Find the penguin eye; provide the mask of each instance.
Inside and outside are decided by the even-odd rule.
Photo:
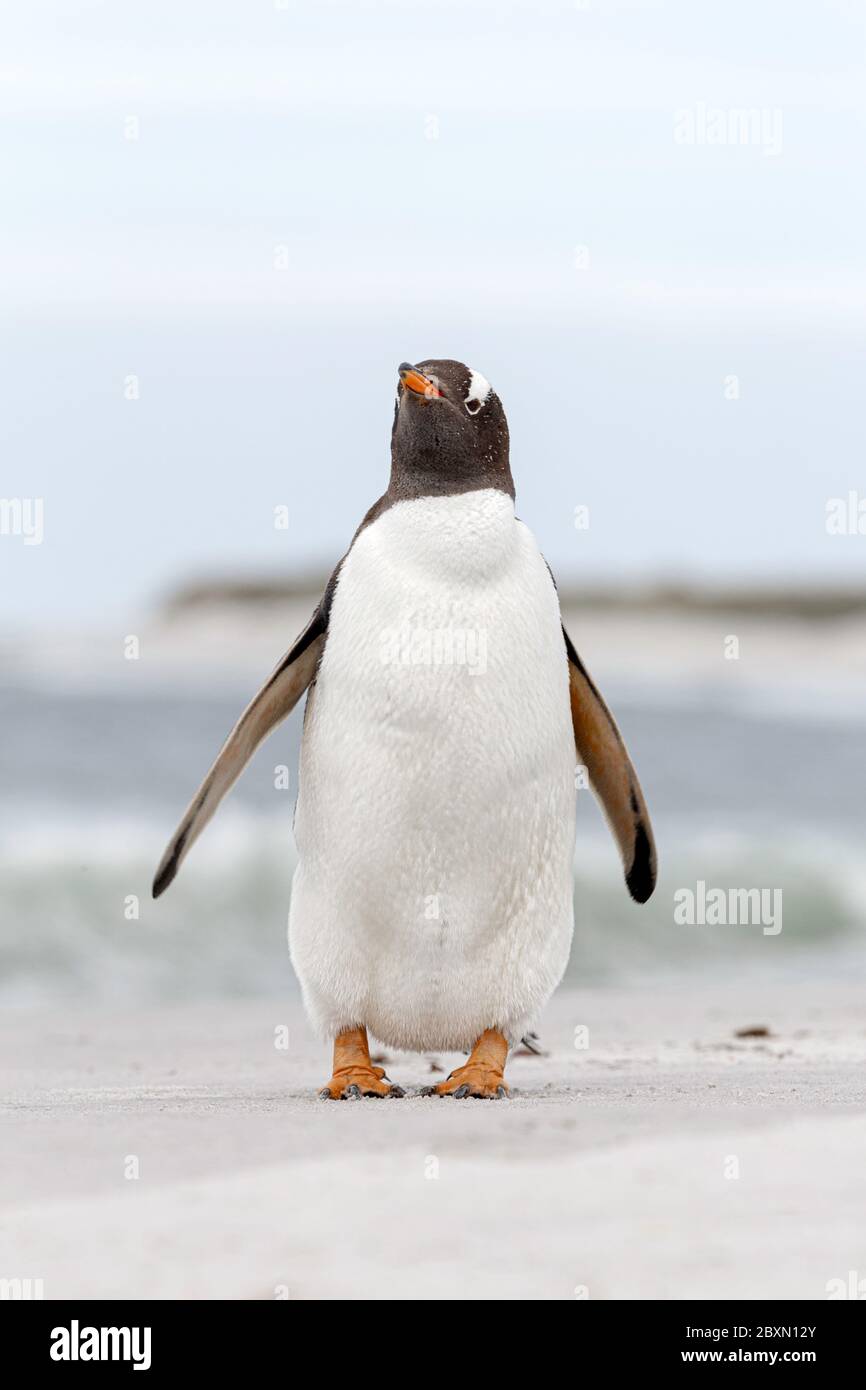
[[[475,398],[464,402],[467,412],[471,415],[477,414],[480,410],[483,403]]]

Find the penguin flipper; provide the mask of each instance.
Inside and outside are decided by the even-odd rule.
[[[563,632],[569,667],[569,686],[574,737],[579,761],[586,766],[592,788],[602,807],[621,854],[627,887],[633,899],[640,903],[647,901],[655,887],[657,872],[657,856],[649,814],[637,776],[614,719],[583,665],[564,627]]]
[[[314,679],[327,634],[329,590],[307,626],[241,715],[185,813],[163,856],[153,882],[153,897],[157,898],[172,882],[186,854],[214,813],[223,797],[234,783],[262,741],[291,711]]]

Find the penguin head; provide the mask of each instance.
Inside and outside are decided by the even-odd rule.
[[[440,493],[493,486],[515,495],[509,465],[509,431],[502,404],[485,376],[456,360],[429,359],[413,365],[407,362],[400,364],[392,437],[392,466],[404,486]]]

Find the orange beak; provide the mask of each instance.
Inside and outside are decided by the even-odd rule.
[[[434,382],[416,369],[410,363],[402,363],[398,369],[399,378],[405,388],[417,394],[422,395],[427,398],[440,397],[442,393]]]

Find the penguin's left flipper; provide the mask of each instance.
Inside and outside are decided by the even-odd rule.
[[[650,818],[637,776],[614,719],[582,663],[564,627],[563,632],[568,661],[570,697],[574,737],[579,762],[586,767],[591,786],[602,807],[621,854],[627,887],[633,899],[640,903],[647,901],[656,886],[657,858]]]
[[[157,898],[172,882],[186,854],[214,813],[223,797],[234,783],[266,735],[289,714],[314,679],[326,637],[331,586],[305,629],[242,714],[185,813],[162,858],[153,883],[153,897]]]

